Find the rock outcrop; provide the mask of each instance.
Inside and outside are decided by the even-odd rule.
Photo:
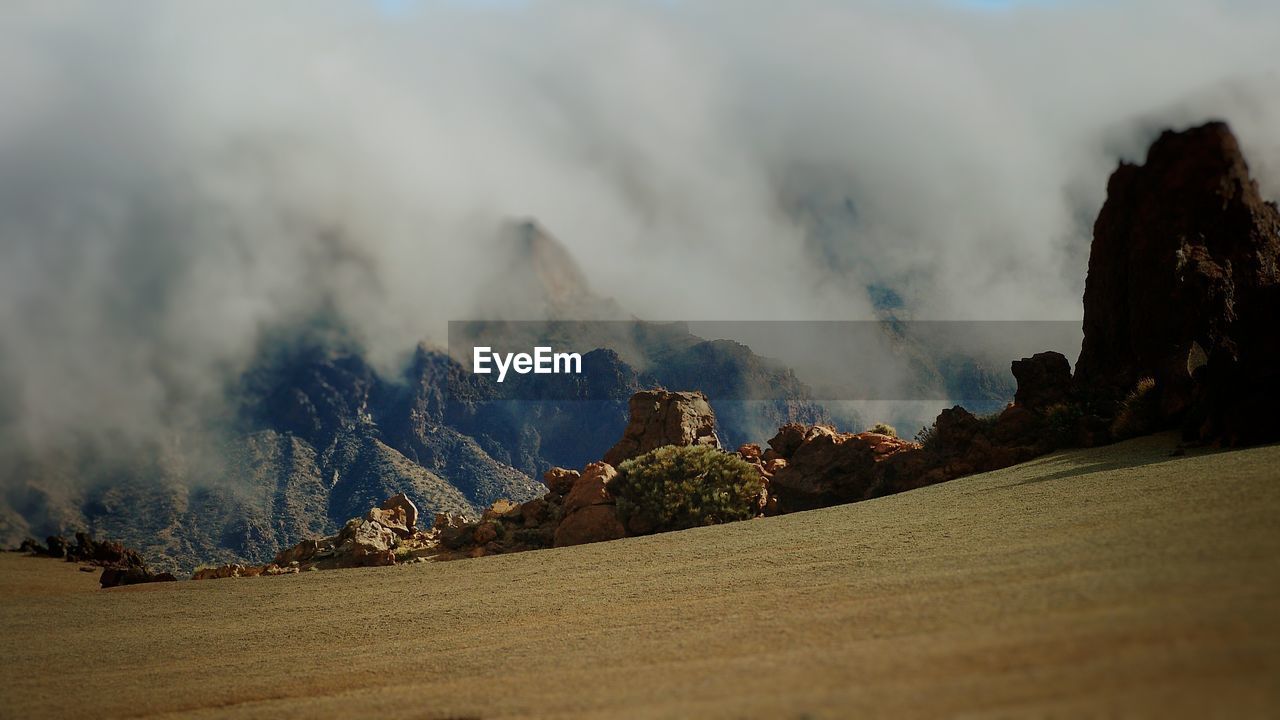
[[[1011,370],[1017,384],[1015,399],[1016,404],[1033,412],[1039,412],[1068,401],[1071,395],[1072,379],[1071,365],[1065,356],[1057,352],[1044,352],[1012,363]]]
[[[662,390],[637,392],[629,401],[630,420],[621,440],[605,454],[603,460],[613,466],[656,449],[670,445],[685,446],[702,445],[720,447],[715,431],[715,415],[706,397],[701,392],[670,392]]]
[[[784,427],[769,443],[771,448],[770,461],[774,463],[768,486],[769,495],[776,499],[779,512],[792,512],[857,501],[865,498],[881,482],[878,470],[880,464],[901,453],[919,450],[917,445],[892,436],[869,432],[857,434],[841,433],[830,427],[790,425]]]
[[[563,501],[564,517],[556,528],[553,537],[555,548],[617,539],[626,536],[627,532],[617,515],[614,498],[609,492],[608,484],[618,474],[613,466],[603,462],[589,464],[577,479]]]
[[[143,583],[175,581],[175,577],[169,573],[152,571],[137,551],[126,547],[121,543],[113,541],[96,541],[87,532],[77,532],[75,536],[75,544],[71,543],[61,536],[49,536],[44,546],[34,539],[27,539],[19,546],[18,551],[54,558],[61,558],[87,566],[101,567],[100,586],[104,588]]]
[[[1280,211],[1261,197],[1234,136],[1225,124],[1216,122],[1181,132],[1165,132],[1151,147],[1144,165],[1122,164],[1109,180],[1107,200],[1095,224],[1084,302],[1084,340],[1073,383],[1075,393],[1090,413],[1111,417],[1142,378],[1154,378],[1164,425],[1183,423],[1188,437],[1232,443],[1256,441],[1280,436],[1280,426],[1273,411],[1280,387],[1279,341],[1273,327],[1280,310]]]

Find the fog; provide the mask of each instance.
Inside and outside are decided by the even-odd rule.
[[[534,217],[568,247],[596,291],[637,316],[659,320],[856,320],[873,318],[887,296],[900,316],[918,319],[1078,320],[1091,226],[1117,160],[1138,160],[1157,131],[1222,117],[1233,124],[1270,197],[1280,186],[1280,7],[1262,1],[1057,2],[986,11],[949,3],[740,0],[661,2],[402,3],[393,14],[375,2],[57,2],[9,0],[0,14],[0,443],[36,446],[100,427],[142,438],[204,422],[265,331],[323,316],[353,330],[380,367],[390,370],[422,339],[443,344],[447,320],[469,319],[485,297],[503,221]]]

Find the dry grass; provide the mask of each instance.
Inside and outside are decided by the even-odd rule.
[[[1170,458],[1171,438],[1146,438],[1106,449],[1061,454],[1010,469],[853,506],[586,547],[442,564],[96,590],[95,576],[76,572],[74,565],[8,555],[0,558],[0,717],[618,717],[808,717],[1008,715],[1275,716],[1280,712],[1280,486],[1280,447]]]

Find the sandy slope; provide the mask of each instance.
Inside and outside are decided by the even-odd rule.
[[[7,555],[0,557],[0,715],[5,717],[176,716],[298,717],[703,716],[824,717],[930,715],[1120,714],[1250,717],[1280,714],[1280,447],[1170,459],[1171,439],[1153,438],[1102,450],[1072,453],[883,500],[775,519],[579,548],[453,563],[96,591],[94,578],[65,563]]]

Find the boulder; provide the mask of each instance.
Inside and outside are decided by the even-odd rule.
[[[371,508],[364,518],[368,521],[376,523],[392,532],[402,539],[407,539],[413,535],[412,526],[408,523],[405,510],[401,506],[390,509],[378,508]]]
[[[851,433],[840,433],[829,427],[817,426],[806,429],[801,443],[793,448],[792,441],[796,435],[792,425],[784,428],[770,445],[788,456],[787,464],[771,478],[770,491],[777,499],[781,512],[794,512],[861,500],[874,483],[875,452],[871,443]]]
[[[63,536],[49,536],[46,541],[47,545],[47,552],[49,556],[56,558],[62,558],[67,556],[68,542]]]
[[[520,505],[508,499],[499,499],[492,504],[482,515],[482,521],[492,520],[512,516],[519,516],[521,509]]]
[[[608,483],[617,476],[617,472],[611,464],[598,462],[587,466],[580,477],[576,481],[564,501],[564,513],[569,514],[590,506],[614,504],[614,500],[608,489]]]
[[[775,459],[789,459],[804,442],[811,427],[793,423],[781,427],[775,437],[767,441],[772,453],[766,452],[763,458],[766,462]]]
[[[625,537],[627,532],[617,515],[613,505],[592,505],[580,509],[564,518],[554,532],[554,547],[562,547],[614,540]]]
[[[104,568],[100,580],[100,587],[105,588],[157,582],[170,582],[177,580],[171,573],[153,573],[145,567],[129,566],[125,567],[109,566]]]
[[[982,423],[971,413],[959,405],[949,409],[943,410],[935,421],[934,428],[937,449],[945,455],[957,455],[966,453],[970,447],[983,433]]]
[[[565,495],[570,491],[580,474],[578,471],[561,468],[550,468],[543,476],[543,481],[551,493],[558,495]]]
[[[1144,165],[1122,164],[1110,179],[1106,201],[1095,224],[1084,299],[1084,339],[1073,382],[1074,390],[1095,411],[1110,416],[1142,377],[1155,378],[1157,391],[1176,394],[1168,401],[1160,397],[1166,426],[1181,422],[1187,434],[1198,439],[1257,442],[1280,437],[1280,422],[1274,412],[1250,410],[1276,406],[1280,397],[1280,341],[1272,326],[1280,312],[1280,211],[1261,197],[1235,137],[1224,123],[1215,122],[1181,132],[1166,132],[1151,146]]]
[[[361,523],[357,528],[346,554],[353,565],[396,565],[397,536],[393,531],[376,523]]]
[[[604,462],[616,467],[622,462],[668,445],[685,446],[704,445],[720,447],[715,431],[715,415],[707,399],[701,392],[670,392],[662,390],[637,392],[630,400],[630,420],[621,440],[603,456]]]
[[[380,507],[384,511],[399,511],[403,519],[403,523],[409,531],[415,530],[419,517],[419,511],[417,507],[407,495],[402,492],[386,500]]]
[[[496,540],[499,534],[496,524],[490,521],[480,523],[473,531],[473,542],[477,545],[485,545]]]
[[[332,550],[332,546],[325,541],[313,539],[308,539],[302,541],[290,548],[280,551],[274,558],[272,562],[281,566],[285,566],[295,563],[306,563],[313,559],[324,550]]]
[[[1047,408],[1066,402],[1070,398],[1072,382],[1071,367],[1066,357],[1056,352],[1044,352],[1012,362],[1012,372],[1017,382],[1015,404],[1034,412],[1041,412]]]

